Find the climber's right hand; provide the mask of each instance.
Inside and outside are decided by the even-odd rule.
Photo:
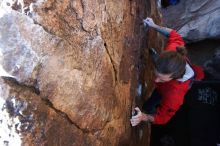
[[[147,18],[143,20],[143,23],[148,26],[151,27],[155,27],[156,25],[153,20],[152,18],[148,17]]]

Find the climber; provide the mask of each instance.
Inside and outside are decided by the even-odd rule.
[[[154,29],[158,32],[167,37],[168,39],[166,46],[162,53],[159,54],[154,64],[155,68],[155,87],[156,87],[151,96],[143,105],[143,113],[137,106],[135,109],[137,112],[137,114],[133,116],[130,120],[132,126],[138,125],[141,121],[150,122],[154,124],[165,124],[175,115],[176,111],[180,108],[183,103],[184,97],[187,92],[191,86],[192,80],[201,80],[204,78],[204,74],[202,68],[196,65],[191,64],[186,56],[186,50],[184,46],[184,42],[182,38],[175,30],[168,28],[162,27],[154,23],[153,18],[147,18],[143,21],[147,26]]]

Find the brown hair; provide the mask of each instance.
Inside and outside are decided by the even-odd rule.
[[[176,51],[166,51],[162,53],[161,53],[156,61],[155,67],[157,71],[158,72],[162,74],[171,74],[171,77],[175,79],[181,78],[184,74],[185,73],[185,69],[186,63],[185,56],[187,53],[187,52],[184,46],[180,46],[176,48]]]

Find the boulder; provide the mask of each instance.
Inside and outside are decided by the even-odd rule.
[[[216,50],[212,57],[213,58],[211,58],[204,63],[204,68],[207,73],[208,77],[215,80],[220,80],[220,47],[219,47],[214,50]]]
[[[41,99],[33,90],[33,89],[28,87],[17,84],[14,80],[10,79],[5,81],[1,79],[0,81],[1,85],[0,95],[1,97],[1,105],[3,102],[3,107],[1,110],[1,127],[6,126],[11,127],[1,132],[1,145],[22,145],[26,146],[45,145],[54,145],[52,146],[61,145],[77,145],[86,145],[86,142],[91,143],[91,138],[87,135],[83,134],[82,130],[80,129],[71,122],[64,113],[54,109],[47,100]],[[96,145],[96,143],[93,144]]]
[[[212,0],[199,0],[195,1],[191,0],[181,0],[177,5],[166,7],[168,8],[161,8],[161,10],[163,17],[164,24],[168,26],[169,27],[176,29],[183,37],[187,42],[194,42],[206,39],[219,39],[220,37],[220,1]]]
[[[14,78],[6,77],[2,83],[1,97],[11,120],[17,118],[19,122],[24,118],[26,130],[20,131],[15,131],[22,137],[21,140],[22,145],[51,145],[80,146],[91,145],[97,146],[128,145],[146,145],[149,141],[145,137],[149,137],[148,127],[143,127],[136,130],[130,126],[130,116],[135,104],[140,104],[142,93],[147,90],[147,93],[152,90],[152,67],[148,55],[148,47],[160,48],[162,43],[162,39],[158,37],[157,32],[147,32],[142,24],[142,19],[150,15],[160,24],[160,20],[155,1],[116,1],[66,0],[62,1],[48,0],[43,1],[39,0],[32,1],[31,0],[13,3],[4,4],[5,0],[1,2],[3,12],[0,17],[0,49],[2,58],[0,62],[5,71]],[[9,109],[15,110],[15,114]],[[34,118],[29,120],[29,116]]]

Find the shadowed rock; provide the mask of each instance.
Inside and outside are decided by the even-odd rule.
[[[177,29],[180,34],[189,42],[194,42],[206,39],[215,39],[220,38],[220,14],[219,16],[220,10],[220,1],[212,0],[199,0],[195,1],[191,0],[181,0],[178,4],[174,6],[170,6],[165,9],[162,8],[161,10],[165,24],[169,27]]]

